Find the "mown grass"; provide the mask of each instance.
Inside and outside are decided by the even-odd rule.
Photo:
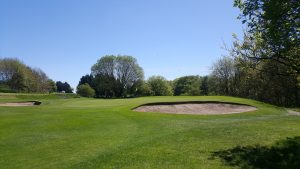
[[[300,116],[289,116],[285,109],[256,101],[231,97],[188,97],[146,97],[130,99],[92,99],[36,95],[33,97],[28,95],[17,96],[16,95],[1,96],[0,102],[22,100],[38,100],[43,102],[41,106],[29,107],[0,107],[0,168],[14,169],[19,168],[128,168],[212,168],[222,168],[243,167],[239,165],[229,165],[220,157],[213,157],[214,153],[233,149],[238,146],[272,146],[278,141],[300,136]],[[225,101],[248,104],[258,107],[258,111],[239,114],[225,115],[178,115],[154,113],[145,113],[135,112],[130,109],[142,104],[156,102],[185,101],[202,101]],[[246,164],[251,168],[251,164]]]

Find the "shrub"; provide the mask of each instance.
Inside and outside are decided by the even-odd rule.
[[[95,93],[95,90],[92,88],[91,88],[89,84],[85,83],[86,84],[79,85],[77,89],[77,94],[81,95],[79,96],[88,97],[94,97]]]
[[[154,96],[168,96],[173,95],[172,91],[172,87],[169,83],[164,77],[160,76],[152,76],[148,79],[147,83],[149,84],[150,88],[153,93]]]

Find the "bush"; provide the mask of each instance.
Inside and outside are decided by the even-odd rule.
[[[138,86],[137,91],[138,92],[136,92],[138,96],[150,96],[154,95],[152,89],[151,91],[151,86],[147,83],[143,81],[142,81],[140,85]]]
[[[85,83],[86,84],[83,84],[79,86],[78,86],[77,90],[77,94],[81,95],[79,96],[88,97],[94,97],[95,93],[95,90],[92,88],[91,88],[89,84]]]
[[[14,93],[17,91],[12,90],[8,85],[4,84],[1,84],[0,82],[0,92],[5,93]]]
[[[168,96],[173,95],[172,88],[172,86],[170,84],[164,77],[160,76],[153,76],[149,78],[147,82],[149,84],[150,88],[153,93],[154,96]]]
[[[195,96],[200,95],[200,92],[201,80],[200,76],[185,76],[178,78],[174,80],[174,95],[182,95]]]

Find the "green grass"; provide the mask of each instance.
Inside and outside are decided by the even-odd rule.
[[[22,168],[26,169],[41,168],[57,169],[64,168],[86,168],[90,169],[101,168],[137,168],[168,168],[172,169],[181,168],[201,168],[205,169],[224,168],[236,168],[243,167],[239,164],[229,165],[220,157],[212,157],[216,152],[230,150],[238,146],[244,147],[257,145],[271,147],[278,141],[284,140],[288,137],[293,138],[300,136],[300,116],[289,116],[285,109],[256,101],[230,97],[191,97],[187,96],[181,97],[146,97],[130,99],[92,99],[39,95],[7,95],[0,96],[0,102],[11,101],[39,100],[43,102],[41,106],[29,107],[0,107],[0,168],[11,169]],[[242,103],[255,106],[259,109],[255,112],[227,115],[178,115],[154,113],[141,113],[130,110],[141,104],[153,102],[188,101],[205,101],[209,100]]]
[[[61,93],[43,94],[37,94],[19,93],[0,93],[0,103],[3,102],[9,102],[26,101],[40,100],[53,99],[66,99],[75,98],[79,98],[79,96],[75,94],[71,93]]]

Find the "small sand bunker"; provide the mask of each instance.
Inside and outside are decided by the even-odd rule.
[[[134,111],[143,112],[156,112],[174,114],[199,114],[203,115],[216,114],[228,114],[239,113],[257,110],[257,108],[252,106],[238,104],[224,103],[162,103],[156,103],[158,104],[143,105],[134,109]]]
[[[39,105],[42,103],[40,102],[34,101],[30,101],[28,102],[14,102],[4,103],[0,103],[0,106],[9,107],[13,107],[28,106],[32,106]]]
[[[292,110],[287,110],[289,115],[296,115],[300,116],[300,112]]]

